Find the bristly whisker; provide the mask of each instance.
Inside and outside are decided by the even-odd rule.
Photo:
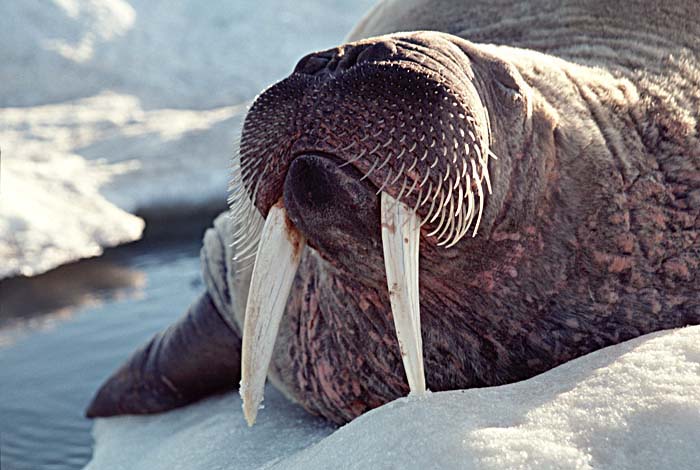
[[[417,213],[421,201],[423,190],[422,188],[419,188],[419,191],[416,200],[416,202],[413,208],[414,213]]]
[[[241,151],[240,143],[235,150],[232,162],[231,182],[229,188],[229,215],[234,226],[231,246],[235,247],[235,254],[234,259],[237,272],[244,271],[253,264],[261,230],[264,220],[255,206],[254,202],[260,183],[260,177],[261,173],[259,169],[266,154],[264,153],[256,158],[247,158],[242,165],[241,160],[242,155],[247,149]],[[251,198],[248,188],[253,187]]]
[[[430,180],[428,189],[426,192],[425,198],[420,202],[419,207],[421,207],[427,203],[427,202],[430,198],[430,194],[432,193],[433,185],[432,180],[431,182]],[[422,192],[422,187],[421,190]]]
[[[355,140],[350,143],[350,144],[345,147],[344,146],[341,150],[340,148],[338,149],[342,152],[344,152],[350,149],[356,145],[357,145],[357,141]]]
[[[440,191],[440,202],[437,207],[435,213],[431,219],[431,223],[435,221],[439,215],[440,217],[438,223],[434,230],[428,233],[428,236],[434,236],[441,228],[445,215],[445,211],[441,209],[441,207],[445,200],[445,195],[444,191]]]
[[[380,187],[376,192],[377,195],[381,193],[383,191],[387,184],[391,176],[392,172],[391,168],[390,168],[386,178],[385,177],[384,181]]]
[[[401,166],[398,171],[396,177],[390,182],[390,186],[391,185],[395,184],[398,180],[400,176],[404,174],[405,162],[402,162]]]
[[[424,178],[421,182],[419,186],[422,188],[423,188],[425,184],[428,180],[430,177],[430,170],[429,166],[426,170],[426,174]],[[432,187],[432,182],[431,184],[431,189]]]
[[[374,170],[376,168],[377,164],[379,161],[379,159],[375,159],[372,166],[370,168],[367,173],[364,174],[360,179],[360,181],[362,181],[368,178]]]
[[[477,189],[479,198],[479,209],[477,219],[474,228],[473,232],[472,237],[475,237],[477,233],[480,224],[481,218],[483,212],[484,196],[481,184],[479,183],[476,185]],[[476,170],[476,166],[474,163],[474,159],[472,162],[473,176],[474,180],[478,180],[478,176]]]
[[[436,192],[433,199],[433,203],[431,203],[431,208],[429,212],[431,216],[428,222],[430,223],[434,223],[440,214],[440,209],[443,205],[445,194],[441,184],[436,188]],[[434,204],[437,200],[438,191],[440,196],[440,202],[435,206]],[[433,214],[433,207],[436,210]]]
[[[385,165],[390,161],[392,156],[392,152],[390,151],[385,159],[380,166],[376,168],[376,171],[379,171],[384,168]]]
[[[401,188],[401,189],[398,195],[397,200],[401,200],[401,198],[403,195],[406,188],[407,180],[406,176],[404,176],[403,182]]]
[[[442,218],[445,217],[445,222],[444,226],[440,232],[437,236],[438,240],[443,240],[438,242],[438,246],[444,245],[450,238],[444,239],[443,237],[450,232],[455,219],[451,214],[452,214],[454,207],[454,200],[451,196],[451,187],[448,193],[447,199],[441,211],[442,211],[441,221],[440,225],[442,225]],[[449,211],[447,208],[448,202],[449,200]]]
[[[339,169],[358,161],[365,155],[367,149],[363,149],[362,152],[361,152],[350,160],[346,161],[343,163],[339,165]]]

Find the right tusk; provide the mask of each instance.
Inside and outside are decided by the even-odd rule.
[[[265,381],[280,323],[305,244],[304,236],[288,221],[285,209],[280,201],[270,209],[262,231],[252,274],[246,308],[243,330],[240,393],[242,398],[244,416],[249,426],[253,425],[264,394]]]

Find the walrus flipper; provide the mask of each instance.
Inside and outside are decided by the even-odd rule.
[[[86,411],[87,417],[106,417],[124,414],[149,414],[161,412],[186,405],[210,395],[236,388],[240,379],[240,362],[241,338],[222,318],[208,293],[203,293],[179,321],[154,337],[138,351],[101,386]]]
[[[89,417],[105,417],[123,414],[152,414],[187,405],[210,395],[233,389],[238,386],[240,379],[242,313],[245,307],[251,270],[240,269],[235,265],[233,249],[230,238],[235,228],[226,212],[215,219],[213,226],[205,234],[201,251],[202,275],[205,291],[191,306],[185,315],[167,329],[156,335],[142,347],[100,387],[85,413]]]

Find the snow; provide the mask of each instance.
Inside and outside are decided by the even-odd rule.
[[[2,208],[0,214],[0,278],[16,275],[35,275],[61,264],[81,258],[99,255],[104,247],[139,239],[144,222],[130,214],[176,213],[184,208],[225,208],[229,161],[247,103],[263,88],[288,74],[298,59],[309,52],[337,45],[373,0],[349,0],[294,2],[279,0],[212,0],[205,3],[194,0],[24,0],[0,2],[0,29],[3,37],[0,52],[0,144],[2,152]]]
[[[87,469],[217,469],[222,468],[313,469],[419,468],[476,469],[528,468],[537,469],[696,469],[700,458],[700,326],[674,330],[655,333],[587,355],[531,379],[507,386],[435,393],[422,398],[403,398],[378,408],[335,431],[288,402],[268,386],[265,410],[259,412],[257,424],[252,428],[246,427],[237,394],[233,393],[155,417],[127,417],[99,420],[94,428],[95,454]]]
[[[99,255],[103,248],[138,239],[144,227],[143,221],[108,202],[98,192],[100,184],[119,174],[130,169],[130,165],[107,165],[88,162],[76,155],[18,139],[3,147],[3,156],[9,151],[16,156],[3,158],[0,179],[2,191],[2,214],[0,221],[0,278],[19,274],[30,276],[76,259]],[[0,142],[8,142],[5,131],[0,130]],[[11,112],[6,111],[0,118],[0,127]]]
[[[87,465],[86,470],[108,469],[113,470],[158,470],[231,469],[242,470],[259,468],[265,464],[271,464],[320,440],[332,432],[334,428],[321,419],[312,417],[299,407],[290,403],[275,389],[268,386],[265,395],[265,402],[270,411],[263,409],[255,426],[250,429],[245,423],[241,408],[241,401],[237,393],[211,398],[183,409],[149,417],[125,417],[98,420],[93,430],[93,434],[97,442],[92,461]]]

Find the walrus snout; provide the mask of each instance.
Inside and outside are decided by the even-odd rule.
[[[411,208],[425,221],[426,234],[442,245],[454,244],[469,233],[474,235],[482,221],[485,200],[492,187],[489,174],[491,123],[477,88],[478,81],[468,56],[444,34],[423,32],[392,35],[361,41],[310,55],[302,59],[292,75],[264,92],[254,103],[245,119],[240,148],[240,186],[245,188],[242,196],[251,200],[264,217],[282,195],[285,177],[296,154],[330,154],[342,164],[353,167],[381,193],[386,193]]]

